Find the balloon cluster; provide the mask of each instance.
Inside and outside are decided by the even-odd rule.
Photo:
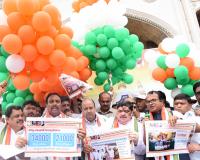
[[[97,2],[99,0],[75,0],[72,4],[72,8],[73,8],[75,12],[79,12],[81,9],[85,7],[93,4]],[[107,3],[111,0],[105,0],[106,3],[107,1]]]
[[[90,68],[96,72],[96,77],[94,81],[96,85],[103,85],[107,81],[109,82],[104,85],[104,90],[107,91],[110,89],[110,85],[113,84],[113,85],[121,81],[125,82],[125,83],[129,84],[133,82],[133,78],[131,74],[126,73],[127,69],[135,69],[137,59],[141,57],[144,46],[141,42],[139,42],[138,36],[134,35],[135,34],[130,35],[128,28],[123,28],[115,29],[111,26],[106,26],[97,28],[86,34],[85,38],[85,42],[83,46],[80,46],[80,50],[84,53],[84,55],[88,57],[90,61]]]
[[[103,0],[99,0],[98,2],[84,8],[78,13],[73,13],[71,17],[70,16],[70,21],[66,24],[69,26],[73,29],[74,33],[73,40],[78,41],[76,42],[82,43],[84,39],[86,33],[98,27],[100,27],[106,25],[110,25],[114,27],[115,28],[119,28],[123,27],[128,24],[128,19],[124,14],[126,13],[126,9],[119,1],[115,0],[111,0],[108,4],[104,1]]]
[[[5,66],[0,71],[4,78],[0,76],[4,81],[10,74],[14,85],[18,90],[26,90],[30,87],[31,92],[34,93],[34,99],[40,101],[44,96],[48,92],[54,91],[63,94],[65,93],[59,82],[58,76],[62,73],[68,74],[85,81],[90,77],[91,71],[88,67],[89,61],[79,50],[71,45],[71,40],[73,33],[70,28],[61,25],[61,17],[57,8],[50,4],[48,0],[3,0],[3,9],[7,16],[7,21],[8,25],[0,25],[0,43],[2,44],[1,51],[2,55],[0,58],[0,65]],[[4,53],[6,51],[8,55]],[[9,75],[7,72],[8,69]]]
[[[2,110],[4,114],[6,110],[10,105],[12,105],[13,104],[19,106],[23,105],[24,102],[29,100],[33,100],[33,96],[31,92],[28,89],[23,91],[19,90],[16,89],[13,84],[12,80],[10,79],[7,84],[5,93],[3,95]]]
[[[154,79],[164,83],[165,88],[172,90],[172,94],[173,92],[180,93],[184,93],[190,96],[194,95],[193,89],[193,85],[196,81],[200,80],[200,67],[196,67],[193,59],[189,57],[188,56],[190,52],[190,47],[185,43],[181,43],[176,46],[175,51],[167,52],[160,45],[159,48],[163,52],[160,52],[164,54],[158,57],[156,62],[159,67],[153,70],[152,75]]]

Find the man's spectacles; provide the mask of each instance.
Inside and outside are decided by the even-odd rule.
[[[145,102],[148,106],[150,103],[155,103],[160,99],[153,99],[148,101],[147,99]]]

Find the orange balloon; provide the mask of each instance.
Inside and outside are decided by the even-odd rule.
[[[18,0],[17,3],[17,8],[20,13],[25,16],[30,16],[34,14],[34,13],[40,9],[39,7],[40,5],[38,0]]]
[[[38,50],[41,54],[46,55],[50,54],[54,49],[55,44],[54,43],[53,39],[51,37],[47,36],[43,36],[39,38],[36,43],[36,46]]]
[[[167,75],[165,71],[166,70],[164,70],[160,68],[157,68],[153,70],[152,75],[153,78],[158,81],[163,82],[167,79]]]
[[[174,72],[174,68],[167,68],[166,71],[167,76],[172,78],[175,77]]]
[[[54,6],[50,4],[49,4],[45,6],[44,6],[42,10],[46,12],[51,16],[52,22],[56,21],[56,20],[61,18],[61,16],[59,10]]]
[[[21,90],[25,90],[29,87],[30,83],[30,80],[28,76],[21,74],[16,75],[13,79],[13,83],[16,88],[16,89]]]
[[[200,68],[198,67],[196,67],[192,69],[189,73],[189,77],[193,80],[199,80],[200,78]]]
[[[75,47],[71,46],[67,49],[69,50],[66,50],[66,54],[67,56],[76,58],[76,59],[82,56],[83,55],[80,51],[80,50]]]
[[[50,54],[49,59],[50,63],[54,66],[62,66],[65,62],[65,60],[66,56],[64,51],[60,50],[55,50]]]
[[[34,68],[38,71],[44,72],[48,70],[50,66],[48,59],[49,58],[44,56],[40,56],[37,58],[36,59],[33,64]]]
[[[57,30],[61,30],[60,29],[62,25],[62,23],[61,18],[57,18],[59,19],[53,21],[52,24],[55,26]]]
[[[66,50],[68,49],[71,44],[71,40],[69,36],[65,34],[60,34],[56,36],[55,41],[55,45],[56,49],[60,49],[65,51]]]
[[[67,57],[65,60],[65,64],[63,66],[63,73],[66,73],[67,74],[73,71],[76,71],[78,66],[77,61],[75,58],[71,57]]]
[[[18,12],[13,12],[9,14],[7,18],[7,22],[9,26],[13,31],[17,32],[18,30],[21,26],[26,24],[26,21],[24,17]]]
[[[57,28],[52,25],[49,29],[49,30],[45,32],[41,32],[40,35],[41,36],[48,36],[52,38],[55,38],[58,33],[57,29],[55,29]]]
[[[109,3],[110,0],[105,0],[106,3]]]
[[[17,11],[16,2],[16,0],[4,0],[1,2],[3,2],[2,6],[3,10],[5,13],[7,15],[12,12],[13,12]]]
[[[85,81],[89,79],[92,74],[92,72],[89,68],[85,68],[79,72],[80,78],[80,80]]]
[[[161,44],[159,44],[158,47],[158,51],[162,54],[169,54],[163,50]]]
[[[37,83],[31,83],[29,89],[32,93],[37,94],[35,93],[40,93],[41,91],[39,88],[39,84]]]
[[[0,25],[0,41],[1,43],[3,39],[6,35],[11,33],[11,30],[8,26],[4,25]]]
[[[52,84],[48,82],[44,79],[43,80],[39,82],[39,89],[42,91],[47,92],[45,91],[50,91],[52,88]]]
[[[33,16],[32,20],[32,24],[35,30],[41,32],[43,32],[48,31],[51,26],[52,22],[51,16],[47,13],[43,11],[40,11],[36,12]]]
[[[28,76],[30,73],[31,72],[35,71],[35,69],[33,66],[33,63],[31,62],[26,62],[25,64],[25,68],[24,68]]]
[[[61,29],[59,30],[59,34],[67,34],[72,40],[73,34],[73,30],[70,28],[66,26],[65,26],[61,27]]]
[[[68,74],[75,78],[80,79],[79,73],[75,71],[72,72]]]
[[[26,44],[28,45],[24,45],[20,54],[23,58],[25,61],[30,62],[34,61],[38,55],[37,50],[34,45]]]
[[[36,34],[33,28],[31,27],[33,26],[28,25],[24,25],[20,27],[18,31],[18,34],[24,44],[29,44],[35,42],[36,36]]]
[[[180,61],[180,65],[183,65],[188,68],[189,71],[193,70],[193,69],[195,66],[193,59],[189,57],[184,57],[186,58],[181,58]]]
[[[42,93],[33,94],[35,95],[33,96],[35,101],[42,103],[44,102],[44,93],[40,92]]]
[[[9,34],[7,35],[3,38],[2,43],[3,47],[5,50],[6,51],[10,54],[16,54],[20,52],[22,48],[22,42],[20,38],[18,38],[20,37],[14,34]]]
[[[92,4],[97,2],[97,0],[86,0],[87,3],[91,5]]]
[[[89,5],[89,4],[85,2],[81,2],[80,5],[80,9],[81,9]]]
[[[44,73],[42,72],[36,71],[32,71],[29,76],[32,81],[35,82],[40,82],[44,77]]]
[[[45,5],[46,5],[50,3],[49,0],[39,0],[41,10]]]
[[[78,65],[77,71],[81,71],[89,65],[89,61],[87,57],[83,56],[79,57],[77,61]]]
[[[53,85],[54,85],[59,81],[58,74],[55,70],[51,69],[49,69],[45,74],[45,80]]]
[[[80,6],[79,1],[74,1],[72,4],[72,8],[77,12],[81,11],[80,10]]]

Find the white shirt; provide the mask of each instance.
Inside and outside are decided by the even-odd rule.
[[[182,113],[175,111],[173,111],[173,115],[177,116],[179,118],[183,118],[181,119],[186,120],[198,123],[199,125],[200,123],[200,117],[196,116],[194,112],[193,111],[189,111],[187,112],[183,115]],[[200,144],[200,133],[194,133],[191,138],[191,143],[195,143]],[[190,160],[199,160],[200,158],[200,151],[195,151],[197,152],[191,153],[189,154],[190,158]]]

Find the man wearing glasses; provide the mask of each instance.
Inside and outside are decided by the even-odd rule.
[[[200,116],[200,82],[196,82],[193,87],[193,91],[194,91],[196,99],[197,99],[197,102],[194,106],[193,104],[193,108],[195,112],[196,116]]]
[[[135,154],[136,160],[142,160],[144,159],[145,151],[145,146],[143,140],[143,135],[144,135],[143,131],[143,127],[142,123],[138,122],[136,118],[137,117],[132,116],[133,106],[134,105],[130,102],[122,102],[118,104],[117,105],[117,112],[113,122],[113,128],[126,128],[130,129],[131,133],[130,135],[130,139],[133,141],[134,145],[134,149],[133,153]]]

